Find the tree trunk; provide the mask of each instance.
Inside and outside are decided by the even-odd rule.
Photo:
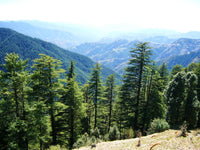
[[[72,149],[74,142],[74,112],[72,107],[71,111],[71,115],[70,119],[71,117],[70,121],[71,119],[70,125],[71,123],[70,128],[70,141],[69,146],[70,144],[70,149]]]
[[[112,108],[113,96],[112,97],[113,93],[113,87],[111,86],[110,100],[110,104],[109,113],[109,120],[108,133],[110,131],[111,123],[112,112]]]
[[[53,112],[53,107],[51,103],[50,114],[51,119],[50,117],[51,121],[52,135],[52,144],[55,145],[57,144],[57,139],[56,135],[57,137],[56,133],[55,122],[55,118]]]
[[[147,101],[145,105],[144,112],[143,123],[142,132],[143,134],[143,132],[146,128],[145,129],[145,124],[148,126],[149,121],[147,119],[147,113],[149,110],[148,109],[150,100],[151,90],[152,83],[153,73],[151,73],[150,81],[147,91]]]
[[[134,127],[135,130],[138,130],[138,122],[139,108],[138,109],[139,106],[140,96],[141,84],[142,80],[143,68],[143,64],[144,66],[143,62],[144,64],[143,60],[144,62],[143,57],[144,57],[142,53],[141,55],[140,65],[139,72],[138,83],[137,92],[136,103],[136,107],[134,108],[136,108],[135,112]],[[142,51],[143,53],[143,50]]]
[[[97,124],[97,108],[98,94],[98,83],[96,78],[96,83],[95,96],[95,117],[94,130],[96,128]]]

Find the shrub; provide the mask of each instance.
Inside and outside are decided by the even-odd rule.
[[[181,136],[186,137],[187,135],[187,124],[185,120],[183,124],[180,128],[181,130]]]
[[[89,143],[90,145],[90,138],[88,134],[86,133],[82,135],[82,137],[77,140],[73,145],[74,148],[77,148],[88,145]]]
[[[73,145],[73,148],[79,148],[83,146],[88,146],[92,144],[100,142],[101,140],[98,138],[96,137],[100,137],[98,128],[95,129],[97,130],[92,130],[91,133],[91,137],[86,133],[81,136]]]
[[[130,127],[130,128],[125,130],[124,133],[124,138],[127,139],[133,138],[135,134],[134,133],[133,129]]]
[[[119,139],[120,135],[119,131],[116,125],[112,127],[111,126],[108,137],[110,141],[111,139],[111,141]]]
[[[105,141],[109,141],[109,133],[108,133],[104,135],[103,140]]]
[[[159,132],[165,131],[165,130],[169,129],[169,125],[166,121],[165,119],[161,119],[157,118],[159,119],[155,119],[151,122],[150,127],[148,130],[148,132],[149,134]]]
[[[59,147],[61,146],[60,145],[52,146],[54,145],[50,146],[51,147],[47,150],[68,150],[64,148]]]
[[[93,130],[92,128],[91,132],[91,136],[94,136],[96,138],[100,138],[100,132],[98,128],[97,127]]]

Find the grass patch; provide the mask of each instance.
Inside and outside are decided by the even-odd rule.
[[[139,138],[136,138],[124,140],[120,140],[109,142],[103,142],[96,144],[96,148],[92,148],[94,149],[99,150],[129,150],[134,149],[139,150],[148,149],[152,148],[153,150],[166,149],[200,149],[200,129],[196,130],[192,130],[189,134],[188,132],[188,136],[184,137],[180,136],[181,137],[177,137],[177,134],[179,134],[180,130],[171,130],[171,129],[163,132],[157,133],[150,135],[141,137],[141,145],[138,147],[136,146],[138,143]],[[91,148],[90,146],[86,147],[79,148],[79,150],[90,150]]]

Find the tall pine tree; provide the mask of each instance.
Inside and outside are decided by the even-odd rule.
[[[60,79],[61,74],[65,72],[65,70],[61,69],[61,62],[49,56],[42,54],[40,54],[41,57],[37,59],[34,60],[34,64],[32,67],[34,70],[32,80],[33,80],[32,87],[34,92],[34,96],[38,101],[42,101],[46,106],[48,108],[48,112],[50,117],[51,130],[52,130],[51,134],[52,138],[52,144],[55,145],[57,144],[57,139],[56,122],[55,115],[56,107],[55,109],[56,103],[60,97],[60,93],[59,92],[62,87],[62,85]]]
[[[102,83],[100,74],[101,72],[100,73],[101,68],[101,64],[97,63],[95,66],[95,68],[93,68],[93,70],[91,74],[91,76],[89,80],[89,91],[92,97],[94,105],[94,130],[97,126],[97,122],[98,112],[98,103],[101,99],[102,95]]]
[[[134,108],[134,116],[133,125],[132,125],[135,130],[139,129],[139,122],[141,121],[140,112],[142,106],[141,100],[143,100],[142,97],[142,87],[144,79],[144,75],[151,61],[150,56],[152,55],[151,50],[151,46],[150,48],[147,42],[142,42],[135,44],[135,48],[132,48],[131,52],[130,50],[131,55],[131,59],[129,61],[129,65],[126,70],[126,75],[128,76],[124,76],[130,78],[130,80],[128,80],[129,84],[132,84],[130,85],[134,90],[134,94],[133,99],[135,99],[131,101],[135,101]]]
[[[106,105],[108,108],[108,132],[109,132],[111,125],[112,121],[113,109],[113,104],[116,96],[116,92],[115,87],[116,87],[115,83],[116,85],[115,80],[115,75],[113,74],[111,75],[109,75],[106,80],[105,96],[107,101],[107,105]]]
[[[195,128],[197,126],[198,116],[199,109],[198,106],[200,102],[198,101],[197,96],[197,89],[196,91],[197,85],[197,77],[194,73],[190,72],[189,72],[185,75],[186,84],[186,88],[185,91],[186,89],[185,105],[184,103],[185,107],[184,120],[189,124],[188,128],[191,129],[191,128]]]
[[[25,70],[27,62],[21,59],[20,60],[18,55],[14,53],[10,53],[12,54],[7,54],[5,58],[5,64],[3,64],[3,65],[5,72],[3,70],[1,73],[1,86],[0,90],[1,94],[0,101],[0,121],[1,127],[0,132],[0,140],[0,144],[2,149],[28,149],[29,139],[28,134],[28,123],[27,119],[29,104],[27,97],[28,87],[27,89],[28,83],[28,79],[29,75],[28,74]]]
[[[168,108],[167,115],[167,120],[172,127],[174,127],[177,125],[181,125],[183,120],[183,107],[184,99],[186,95],[185,94],[185,73],[183,72],[178,72],[173,78],[172,80],[168,85],[165,90],[164,95],[165,99],[167,103]]]
[[[78,86],[78,84],[75,80],[76,76],[74,67],[74,63],[72,60],[69,68],[69,72],[67,75],[67,83],[65,87],[65,92],[64,92],[62,97],[62,101],[67,107],[63,116],[62,117],[64,118],[65,122],[66,125],[67,123],[66,131],[67,131],[66,133],[68,142],[68,146],[71,150],[73,146],[73,145],[76,141],[81,133],[81,120],[84,116],[85,112],[83,111],[85,110],[83,104],[82,105],[83,100],[83,96]]]

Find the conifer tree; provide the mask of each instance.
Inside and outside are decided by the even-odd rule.
[[[164,81],[163,84],[163,91],[165,87],[168,83],[169,81],[169,70],[166,64],[167,63],[161,63],[163,64],[159,66],[158,71],[162,80]]]
[[[142,93],[141,95],[141,91],[143,80],[143,75],[144,75],[147,68],[151,61],[150,58],[151,54],[152,55],[151,51],[151,47],[149,47],[147,42],[142,42],[135,44],[135,48],[132,48],[131,52],[130,50],[131,55],[131,59],[129,61],[129,65],[127,68],[127,75],[132,76],[130,82],[133,84],[130,86],[134,87],[135,93],[134,98],[135,104],[134,109],[134,115],[133,128],[137,130],[139,127],[138,122],[139,124],[139,119],[141,119],[139,116],[140,107],[141,103],[140,104]]]
[[[119,97],[116,101],[116,102],[114,106],[114,119],[117,123],[119,129],[120,135],[120,139],[122,138],[123,130],[124,129],[128,129],[132,126],[134,122],[133,118],[135,109],[134,96],[135,98],[135,86],[134,77],[131,72],[130,74],[127,70],[128,68],[125,69],[126,73],[123,77],[123,81],[121,87],[119,87],[118,97]]]
[[[60,96],[60,94],[59,92],[62,87],[62,85],[60,79],[59,79],[62,73],[66,71],[60,68],[62,63],[61,62],[49,56],[42,54],[40,54],[41,57],[37,59],[34,60],[34,64],[32,68],[34,69],[33,75],[32,78],[33,81],[32,86],[34,93],[35,99],[40,102],[44,102],[42,103],[45,104],[48,109],[48,111],[50,118],[51,130],[52,130],[51,134],[52,138],[52,144],[55,145],[57,144],[57,140],[56,121],[55,115],[56,107],[55,109],[56,103]]]
[[[81,120],[84,116],[85,112],[83,111],[85,110],[83,104],[82,105],[83,97],[82,93],[80,90],[78,86],[78,83],[75,81],[76,75],[74,71],[74,63],[72,60],[69,68],[69,72],[67,75],[67,83],[65,87],[65,92],[62,97],[62,102],[68,107],[65,109],[65,113],[62,117],[66,118],[65,119],[65,124],[67,124],[66,131],[68,132],[64,132],[68,135],[68,145],[71,150],[73,146],[81,132]]]
[[[186,95],[185,94],[185,73],[183,72],[178,72],[173,78],[171,82],[168,85],[165,90],[164,95],[165,99],[167,103],[168,108],[167,115],[167,120],[172,127],[177,125],[181,125],[181,124],[183,120],[183,114],[184,116],[183,107],[184,99]]]
[[[165,116],[165,104],[162,98],[162,94],[163,84],[164,83],[163,78],[160,77],[160,73],[156,70],[156,68],[155,64],[151,66],[151,72],[148,80],[146,92],[146,100],[144,110],[143,108],[144,113],[143,118],[142,131],[147,131],[148,126],[149,127],[151,120],[153,120],[155,118],[164,118]]]
[[[89,91],[92,97],[94,105],[94,130],[97,126],[97,122],[98,112],[98,103],[101,99],[102,93],[102,83],[100,74],[101,72],[100,73],[101,68],[101,64],[97,63],[95,66],[95,68],[93,68],[90,79],[89,80]]]
[[[177,73],[182,71],[183,70],[182,65],[177,65],[173,66],[171,73],[172,75],[172,77],[177,74]]]
[[[196,75],[198,79],[197,80],[197,90],[196,88],[197,92],[197,96],[199,103],[200,101],[200,61],[197,65],[197,66],[194,70],[194,72]],[[200,127],[200,112],[199,110],[198,119],[197,127]]]
[[[189,72],[185,75],[186,85],[186,90],[185,107],[184,120],[189,124],[188,128],[191,129],[191,128],[195,128],[197,124],[198,118],[198,114],[199,110],[198,106],[200,102],[198,101],[197,97],[197,93],[196,89],[197,85],[197,77],[194,73],[190,72]]]
[[[28,133],[29,135],[27,117],[28,113],[29,105],[27,97],[28,88],[28,73],[29,72],[25,71],[27,61],[20,60],[18,55],[14,53],[10,53],[12,54],[7,54],[5,58],[5,64],[3,64],[5,71],[1,71],[1,86],[0,90],[1,94],[0,101],[0,122],[1,126],[0,133],[1,136],[0,143],[2,149],[28,149],[29,140]],[[1,145],[3,143],[6,145]]]
[[[83,120],[83,128],[84,128],[83,132],[87,132],[90,136],[90,132],[92,128],[91,127],[92,115],[94,110],[92,96],[90,93],[89,88],[89,84],[85,83],[87,84],[84,84],[84,85],[81,90],[82,90],[83,94],[83,102],[85,106],[86,110],[86,115],[84,119]]]
[[[111,125],[112,121],[113,109],[113,103],[116,96],[115,85],[116,87],[115,82],[115,75],[113,74],[111,75],[109,75],[106,80],[105,96],[107,101],[107,105],[106,105],[108,108],[108,132],[109,132]]]

